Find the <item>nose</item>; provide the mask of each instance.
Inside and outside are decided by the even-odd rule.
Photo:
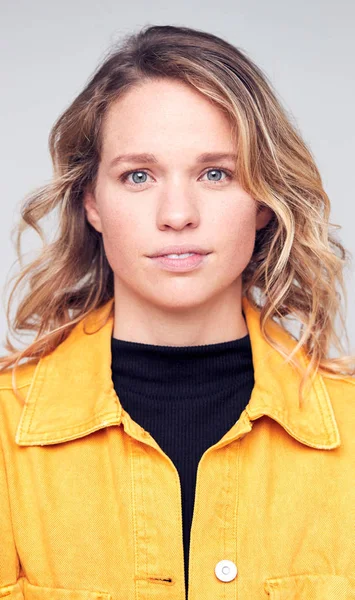
[[[193,197],[191,191],[176,184],[165,189],[158,205],[156,217],[157,221],[157,227],[162,230],[169,228],[180,230],[188,226],[192,228],[197,227],[200,221],[200,213],[196,198]]]

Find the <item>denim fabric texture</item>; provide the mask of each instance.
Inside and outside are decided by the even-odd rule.
[[[12,391],[11,370],[0,374],[0,598],[11,600],[186,600],[184,573],[180,482],[176,467],[150,435],[124,410],[114,390],[111,375],[111,355],[112,315],[99,330],[110,312],[113,299],[78,323],[64,342],[39,361],[21,365],[17,371],[17,384],[27,403],[21,404]],[[203,454],[199,463],[191,535],[189,573],[189,600],[355,600],[355,380],[349,376],[337,381],[318,373],[301,409],[298,400],[299,373],[261,337],[259,314],[243,296],[243,308],[252,346],[255,383],[248,405],[230,430]],[[267,326],[291,349],[297,342],[274,321]],[[231,560],[236,576],[221,580],[218,563]]]

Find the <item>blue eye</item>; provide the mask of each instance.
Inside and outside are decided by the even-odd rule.
[[[138,173],[139,174],[147,175],[148,174],[144,171],[138,170],[134,171],[131,171],[123,174],[120,179],[123,181],[126,181],[129,175],[134,175]],[[138,178],[137,180],[134,180],[134,184],[135,183],[141,184],[146,182],[141,180],[143,179],[142,178]]]
[[[129,176],[131,175],[133,176],[133,183],[131,182],[127,182],[132,186],[138,187],[146,182],[146,178],[144,181],[144,176],[147,176],[149,174],[144,170],[131,170],[133,171],[126,172],[121,175],[119,179],[123,182],[127,181]],[[203,175],[210,173],[216,174],[217,172],[226,174],[225,180],[229,180],[233,178],[233,174],[229,170],[218,168],[209,168]],[[221,178],[217,179],[209,179],[209,181],[214,183],[218,183],[223,180]],[[136,174],[140,175],[136,178],[134,178]]]
[[[204,174],[213,173],[219,173],[217,172],[224,173],[222,172],[227,173],[227,179],[229,175],[228,174],[225,170],[216,168],[214,169],[210,169]],[[211,181],[216,181],[215,179],[211,179],[213,180],[208,180]],[[217,179],[217,182],[220,181],[221,181],[221,179]]]

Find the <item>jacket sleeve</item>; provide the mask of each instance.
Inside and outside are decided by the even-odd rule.
[[[3,449],[0,436],[0,598],[7,595],[11,596],[13,588],[16,583],[20,571],[20,567],[14,539],[9,499],[9,495]]]

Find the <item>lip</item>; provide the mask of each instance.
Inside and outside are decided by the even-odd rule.
[[[190,245],[186,244],[184,245],[176,245],[166,246],[161,248],[151,255],[149,255],[150,258],[154,258],[159,256],[163,256],[167,254],[176,254],[193,253],[203,255],[209,254],[209,251],[199,246],[195,245]],[[175,259],[178,260],[185,260],[183,259]]]
[[[162,256],[150,257],[152,261],[156,263],[159,267],[169,271],[182,272],[191,271],[199,267],[202,263],[206,261],[208,254],[203,254],[195,253],[194,255],[181,259],[174,258],[170,258],[166,256]]]

